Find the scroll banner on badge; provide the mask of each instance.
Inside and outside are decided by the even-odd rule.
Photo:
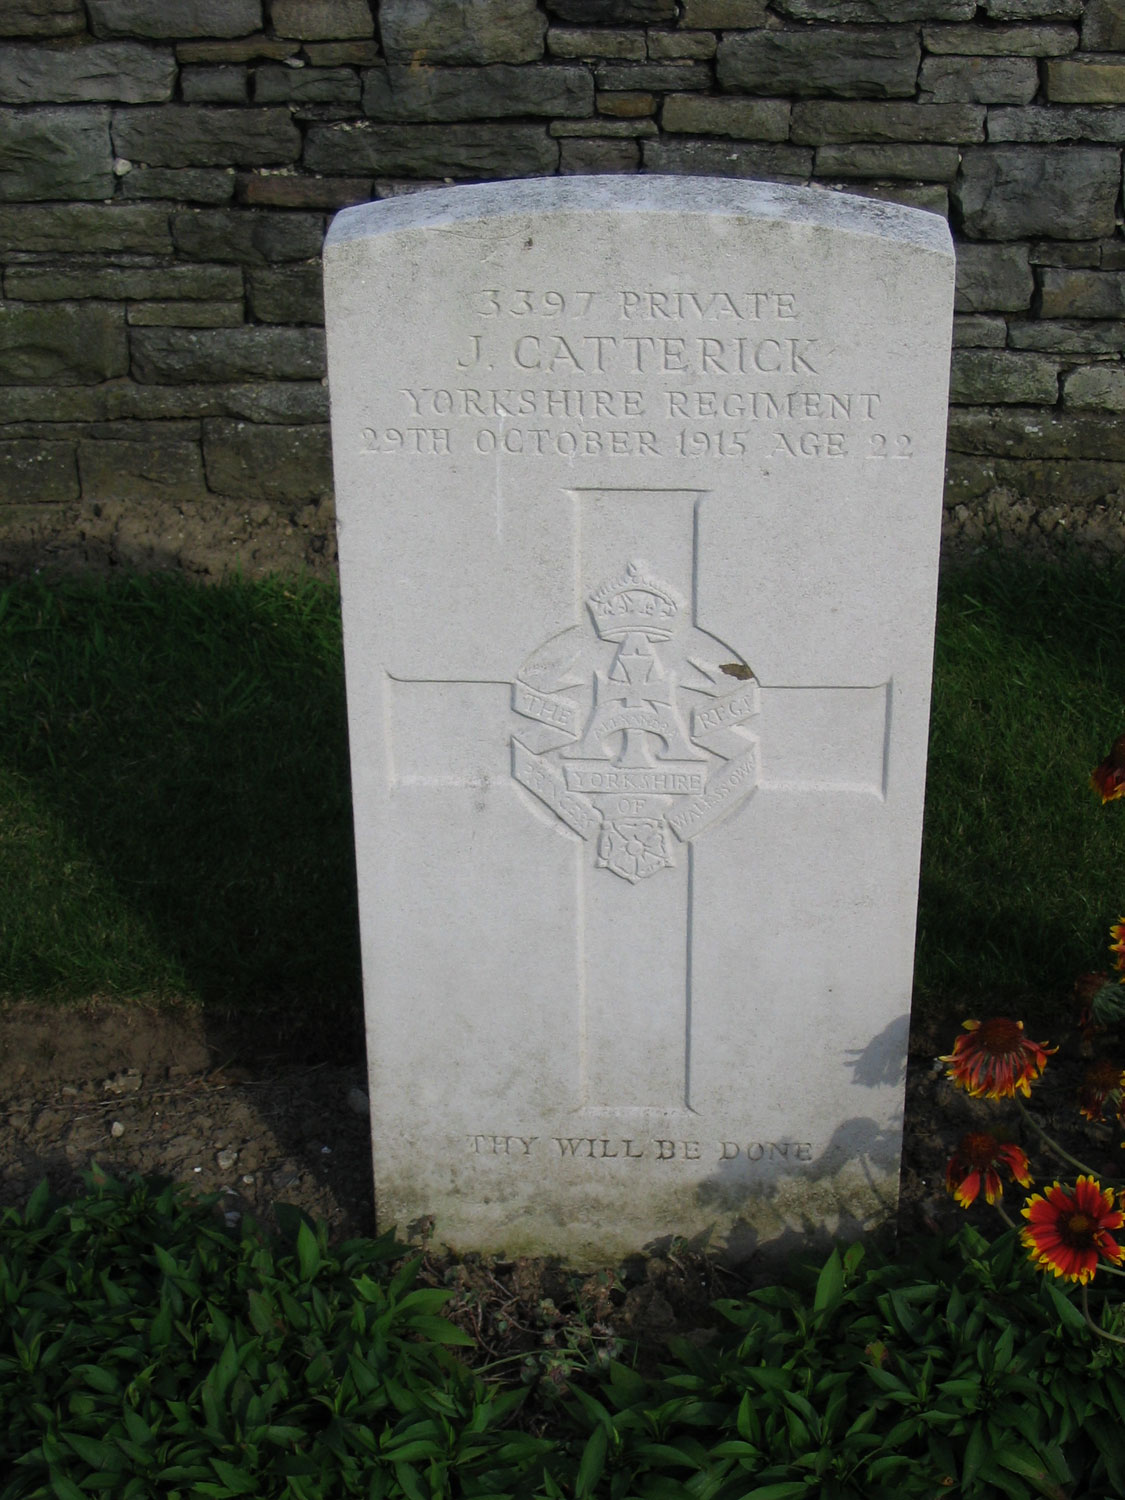
[[[722,768],[709,777],[705,790],[666,812],[666,821],[681,841],[687,842],[724,817],[755,789],[758,777],[758,752],[755,744],[739,756],[729,759]]]
[[[668,824],[682,841],[687,842],[723,818],[753,791],[758,781],[759,765],[757,741],[748,742],[744,724],[758,714],[760,707],[759,685],[753,679],[733,693],[692,713],[691,735],[694,742],[724,760],[725,764],[709,776],[705,787],[696,795],[679,803],[666,814]]]
[[[750,719],[756,716],[760,709],[760,695],[758,683],[752,680],[735,692],[705,707],[693,710],[691,722],[691,736],[693,741],[704,748],[727,759],[745,749],[746,743],[744,734],[734,733]]]
[[[517,680],[513,685],[513,709],[521,715],[564,733],[571,738],[577,738],[580,731],[578,722],[579,706],[575,701],[558,693],[540,692]]]
[[[590,839],[600,830],[602,823],[601,812],[581,793],[568,789],[563,777],[545,757],[533,753],[516,738],[512,737],[513,777],[548,807],[568,826],[584,839]]]
[[[646,767],[619,767],[604,761],[565,762],[563,769],[568,790],[589,794],[635,794],[665,797],[700,793],[706,789],[706,773],[703,765],[697,762],[668,760]]]

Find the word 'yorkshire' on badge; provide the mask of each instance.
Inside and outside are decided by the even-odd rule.
[[[546,642],[524,663],[513,686],[513,708],[526,721],[512,737],[513,776],[581,838],[596,841],[596,864],[633,884],[675,863],[673,835],[685,843],[724,818],[755,789],[759,771],[757,740],[745,726],[759,711],[759,689],[746,663],[714,637],[691,624],[684,599],[636,559],[586,598],[592,625],[579,624]]]

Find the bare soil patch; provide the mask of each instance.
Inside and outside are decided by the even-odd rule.
[[[233,1224],[244,1213],[270,1225],[275,1202],[291,1203],[326,1221],[340,1237],[375,1232],[364,1061],[298,1066],[283,1058],[268,1058],[252,1072],[237,1059],[237,1045],[215,1036],[199,1015],[102,1004],[71,1011],[17,1006],[0,1017],[0,1204],[21,1204],[42,1178],[62,1197],[85,1191],[83,1176],[96,1163],[113,1176],[159,1176],[188,1184],[194,1192],[222,1194],[219,1208]]]
[[[86,1191],[83,1174],[97,1164],[115,1177],[136,1173],[184,1182],[194,1192],[220,1194],[216,1209],[233,1228],[246,1214],[272,1229],[276,1203],[291,1204],[328,1223],[334,1239],[376,1232],[364,1058],[301,1066],[283,1055],[246,1062],[251,1050],[193,1013],[93,1004],[80,1010],[10,1007],[0,1018],[0,1205],[21,1205],[43,1177],[61,1197]],[[698,1332],[712,1320],[708,1304],[763,1280],[760,1267],[722,1267],[691,1246],[676,1244],[656,1255],[581,1278],[548,1261],[450,1260],[438,1246],[427,1247],[426,1279],[450,1286],[459,1294],[450,1309],[486,1353],[501,1357],[558,1343],[557,1369],[566,1376],[579,1328],[588,1353],[636,1338],[651,1346],[674,1334]],[[1040,1182],[1062,1174],[1024,1133],[1015,1107],[978,1103],[952,1089],[935,1058],[952,1044],[954,1025],[916,1025],[911,1041],[898,1243],[952,1233],[966,1216],[944,1192],[945,1163],[965,1129],[988,1129],[1024,1144]],[[1083,1064],[1072,1045],[1053,1061],[1033,1098],[1037,1111],[1086,1161],[1109,1172],[1116,1139],[1108,1127],[1082,1128],[1072,1101]],[[970,1215],[989,1234],[1000,1224],[983,1205]]]

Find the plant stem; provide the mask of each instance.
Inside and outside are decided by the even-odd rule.
[[[1078,1169],[1081,1173],[1116,1186],[1122,1186],[1122,1179],[1103,1178],[1092,1168],[1069,1153],[1053,1138],[1026,1107],[1017,1095],[1015,1102],[1023,1117],[1032,1127],[1053,1154]]]
[[[1085,1321],[1092,1330],[1102,1338],[1115,1343],[1125,1345],[1125,1338],[1109,1333],[1098,1326],[1091,1317],[1089,1308],[1087,1287],[1083,1284],[1081,1288],[1082,1310]]]

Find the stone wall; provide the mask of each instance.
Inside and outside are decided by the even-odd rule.
[[[1047,546],[1071,535],[1098,549],[1125,549],[1125,241],[1119,228],[1125,117],[1125,0],[497,0],[49,0],[4,0],[0,10],[0,566],[8,574],[51,564],[178,565],[205,575],[225,568],[330,567],[334,545],[318,252],[329,217],[340,206],[440,183],[561,173],[684,172],[761,177],[874,195],[949,214],[958,239],[960,265],[949,446],[948,536],[970,542],[992,530]]]

